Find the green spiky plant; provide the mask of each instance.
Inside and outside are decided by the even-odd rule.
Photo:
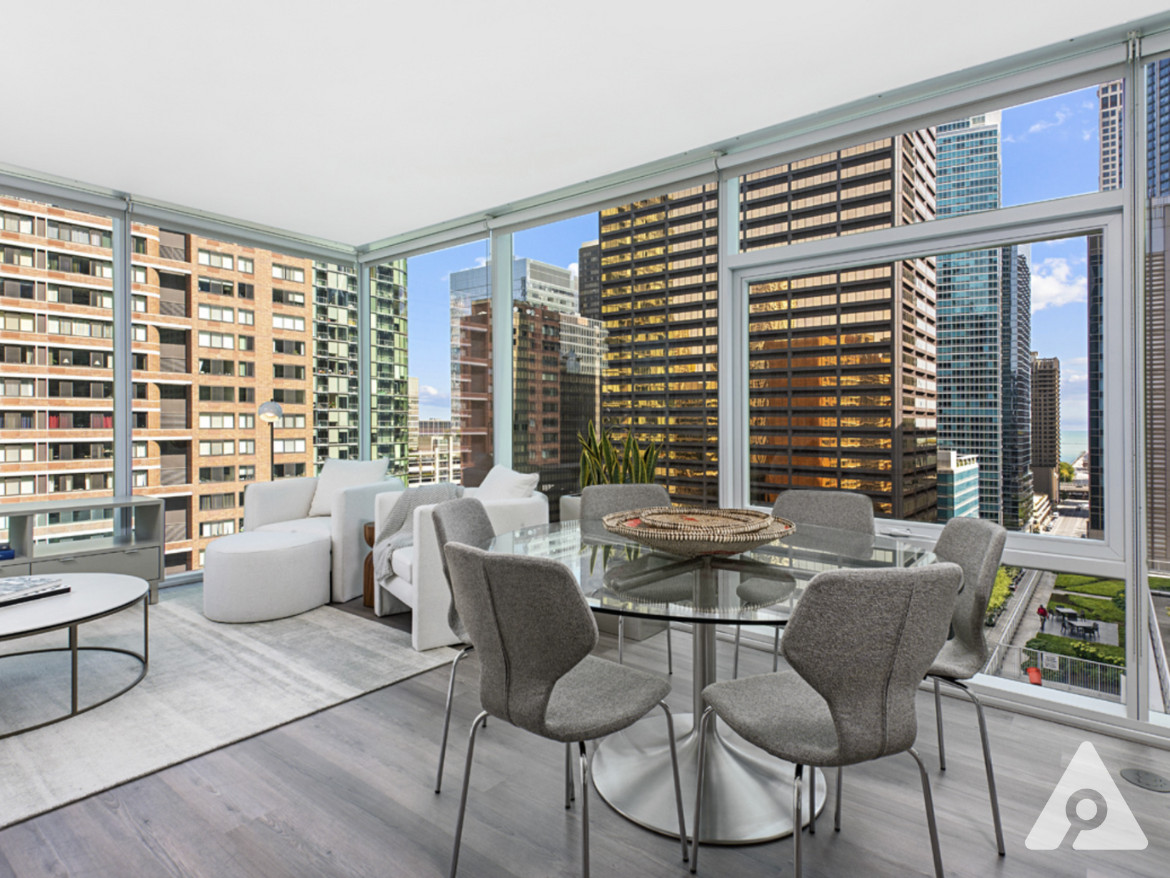
[[[609,429],[599,432],[591,420],[585,434],[577,433],[582,448],[580,474],[580,484],[582,488],[598,484],[616,484],[649,483],[654,481],[656,463],[661,447],[650,442],[643,451],[636,442],[632,430],[628,431],[624,442],[615,441]]]

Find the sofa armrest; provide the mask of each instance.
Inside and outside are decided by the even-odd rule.
[[[413,513],[414,554],[411,574],[415,593],[412,624],[412,645],[417,651],[458,643],[459,639],[447,624],[450,601],[450,590],[443,571],[433,513],[437,504],[428,504],[416,508]]]
[[[362,526],[365,522],[374,520],[376,499],[380,495],[388,493],[401,494],[405,487],[400,479],[391,478],[384,481],[345,489],[335,497],[331,520],[332,542],[332,602],[343,602],[360,596],[363,592],[363,567],[366,556],[370,550],[363,537]]]
[[[244,506],[244,531],[252,531],[266,524],[309,517],[309,509],[316,490],[317,477],[305,477],[275,481],[250,483],[245,489]]]

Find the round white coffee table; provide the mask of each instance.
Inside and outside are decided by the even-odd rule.
[[[148,666],[148,606],[149,586],[146,580],[126,575],[77,573],[59,575],[62,582],[72,588],[70,592],[37,599],[0,608],[0,643],[68,628],[70,644],[66,647],[33,650],[2,655],[0,660],[17,656],[68,651],[71,655],[71,708],[69,712],[42,722],[0,734],[1,739],[48,725],[90,710],[115,698],[132,688],[145,677]],[[78,655],[81,650],[121,653],[137,659],[141,664],[141,670],[133,681],[107,697],[79,708],[78,687]],[[127,609],[140,601],[143,606],[143,645],[141,654],[127,649],[106,646],[80,647],[78,641],[78,626]]]

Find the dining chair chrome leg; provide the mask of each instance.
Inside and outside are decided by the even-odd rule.
[[[585,742],[579,741],[579,754],[582,795],[582,840],[583,862],[583,878],[589,878],[590,869],[589,854],[589,820],[588,797],[589,775],[589,762]]]
[[[741,635],[742,626],[737,626],[735,634],[733,660],[733,672],[732,679],[738,679],[738,671]]]
[[[932,797],[928,773],[922,760],[914,748],[908,748],[907,752],[913,757],[918,766],[923,792],[936,878],[944,878],[944,875]]]
[[[475,719],[470,730],[463,782],[456,827],[452,860],[448,878],[455,878],[457,870],[466,806],[468,796],[470,775],[477,732],[488,715],[486,711],[482,711]]]
[[[932,678],[936,711],[936,719],[939,749],[939,753],[940,771],[946,771],[942,711],[940,692],[940,680],[937,676]]]
[[[669,620],[666,625],[666,637],[668,656],[668,675],[673,675],[672,643],[671,638],[671,626]]]
[[[687,838],[679,772],[672,714],[667,704],[663,701],[659,703],[665,714],[667,722],[668,738],[676,797],[680,839],[682,847],[682,854],[684,863],[688,860]]]
[[[810,775],[808,784],[810,816],[809,825],[809,835],[815,834],[816,811],[815,793],[816,785],[816,772],[815,768],[810,768]]]
[[[997,793],[994,776],[988,735],[985,718],[981,703],[975,694],[966,685],[959,681],[948,681],[964,692],[973,703],[976,709],[983,751],[988,788],[991,805],[998,852],[1000,856],[1005,856],[1005,849]]]
[[[693,839],[691,853],[690,873],[695,873],[697,868],[701,813],[701,806],[705,773],[705,756],[708,728],[714,713],[713,709],[708,706],[703,713],[699,725],[699,731],[698,766],[696,788],[696,801],[692,825]]]
[[[841,829],[842,797],[842,786],[843,766],[838,766],[836,774],[836,800],[835,805],[834,828],[838,833]]]
[[[618,620],[618,663],[623,665],[624,639],[624,616],[619,615]]]
[[[793,805],[794,827],[793,831],[794,845],[794,878],[801,878],[802,870],[801,829],[802,817],[801,808],[803,796],[802,781],[803,766],[798,763],[795,767],[793,786]],[[813,776],[815,781],[815,769],[813,769]]]
[[[457,668],[460,661],[472,651],[473,646],[467,646],[456,656],[452,663],[446,702],[435,787],[435,793],[440,794],[445,760],[445,754],[448,738]]]
[[[773,673],[778,671],[779,648],[780,644],[780,630],[779,626],[774,626],[774,638],[773,661],[772,669]]]
[[[572,771],[572,745],[566,742],[565,749],[565,810],[571,809],[572,803],[575,799],[575,788]]]

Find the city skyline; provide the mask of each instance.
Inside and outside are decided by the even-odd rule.
[[[1096,85],[1001,111],[1001,206],[1010,206],[1095,191],[1099,188],[1099,142]],[[1032,348],[1045,357],[1058,357],[1062,364],[1062,427],[1069,432],[1088,430],[1087,258],[1084,237],[1032,243],[1031,274]],[[411,322],[410,374],[420,379],[420,412],[425,417],[450,418],[450,316],[447,280],[451,272],[486,264],[489,257],[487,239],[407,259],[407,282]],[[598,238],[598,213],[590,213],[514,233],[513,258],[531,258],[574,271],[580,246]],[[447,350],[448,357],[437,356],[439,348]]]

